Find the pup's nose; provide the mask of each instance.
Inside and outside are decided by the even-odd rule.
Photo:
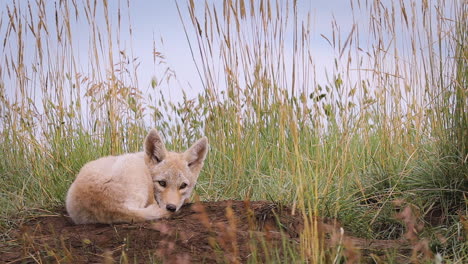
[[[176,206],[172,204],[167,204],[166,207],[167,210],[173,212],[177,211],[176,210]]]

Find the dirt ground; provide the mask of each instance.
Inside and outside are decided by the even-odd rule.
[[[292,215],[289,208],[270,202],[220,201],[222,202],[203,202],[186,205],[170,218],[147,223],[107,225],[103,224],[73,225],[64,208],[57,208],[58,213],[38,215],[27,220],[9,233],[6,243],[0,246],[0,263],[35,263],[39,262],[52,263],[111,263],[115,262],[142,263],[154,262],[175,263],[244,263],[255,258],[261,262],[274,252],[284,252],[285,248],[293,248],[299,244],[299,235],[304,227],[303,219],[301,214]],[[340,242],[347,243],[367,255],[375,249],[379,250],[401,246],[401,241],[372,241],[356,238],[349,238]],[[333,246],[333,235],[339,233],[339,227],[330,222],[321,220],[319,224],[326,245]]]

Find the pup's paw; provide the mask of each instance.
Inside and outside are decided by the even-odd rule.
[[[170,212],[162,208],[160,208],[157,204],[153,204],[145,208],[148,212],[148,220],[154,220],[163,218],[167,218],[171,215]]]

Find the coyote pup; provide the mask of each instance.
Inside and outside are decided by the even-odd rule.
[[[147,136],[144,143],[144,152],[104,157],[88,163],[83,167],[70,187],[66,199],[66,208],[70,216],[76,224],[95,223],[138,222],[162,218],[173,212],[177,211],[191,194],[203,165],[208,149],[208,141],[206,137],[201,138],[191,147],[183,153],[166,151],[165,145],[157,130],[152,129]]]

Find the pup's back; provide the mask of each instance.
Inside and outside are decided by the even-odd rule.
[[[112,156],[104,157],[86,164],[80,171],[75,181],[71,186],[67,195],[66,203],[67,211],[75,223],[103,223],[122,222],[143,221],[145,220],[130,212],[127,208],[144,208],[151,204],[155,204],[150,174],[144,162],[143,152],[118,156]]]

